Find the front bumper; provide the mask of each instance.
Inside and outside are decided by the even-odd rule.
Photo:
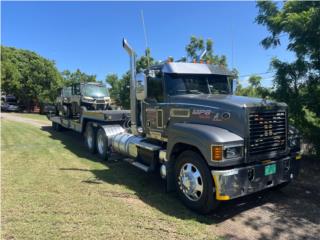
[[[274,161],[270,161],[253,165],[227,170],[212,170],[212,175],[215,183],[216,189],[216,200],[228,200],[243,196],[266,189],[283,183],[288,182],[297,177],[299,170],[300,161],[298,160],[301,158],[299,154],[295,153],[290,156]],[[265,175],[265,167],[272,164],[276,164],[276,172],[273,174]]]

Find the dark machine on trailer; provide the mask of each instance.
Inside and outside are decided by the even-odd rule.
[[[76,83],[66,87],[62,88],[60,96],[56,100],[56,110],[59,115],[72,118],[73,117],[77,117],[83,112],[89,110],[111,110],[111,100],[107,89],[105,85],[98,82],[89,82],[85,83]]]
[[[217,207],[219,202],[236,198],[276,186],[284,186],[298,175],[300,145],[298,133],[294,128],[288,125],[288,110],[286,104],[261,99],[236,96],[232,94],[233,84],[232,73],[224,68],[210,64],[201,63],[167,62],[149,68],[137,74],[135,70],[135,53],[125,39],[122,45],[130,56],[131,73],[130,90],[131,111],[110,110],[100,111],[85,111],[76,119],[60,116],[49,116],[55,129],[59,130],[63,127],[75,130],[84,134],[87,147],[92,153],[97,152],[101,158],[106,159],[113,153],[120,153],[131,164],[147,172],[159,170],[161,177],[166,180],[167,191],[176,190],[180,198],[188,207],[202,213],[207,213]]]

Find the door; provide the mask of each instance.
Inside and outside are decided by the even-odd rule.
[[[162,74],[158,74],[153,77],[147,76],[147,98],[143,106],[145,114],[145,128],[147,135],[147,137],[160,140],[162,141],[166,141],[167,137],[166,125],[168,120],[167,108],[167,104],[166,104],[164,91],[163,80]]]

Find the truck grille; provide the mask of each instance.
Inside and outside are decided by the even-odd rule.
[[[275,111],[271,112],[254,112],[249,114],[249,155],[255,155],[266,154],[270,152],[275,152],[282,151],[286,150],[286,111]]]
[[[103,100],[96,100],[96,103],[99,104],[104,104],[106,102]]]

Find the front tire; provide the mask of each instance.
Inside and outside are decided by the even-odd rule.
[[[105,160],[104,161],[108,159],[108,144],[107,137],[104,130],[101,128],[100,127],[97,133],[96,142],[97,148],[97,152],[101,160]]]
[[[208,167],[205,163],[205,161],[201,155],[197,152],[188,150],[180,154],[176,162],[175,167],[175,177],[176,189],[178,193],[179,197],[186,206],[193,210],[202,214],[206,214],[211,212],[213,210],[218,206],[218,202],[215,198],[215,189],[213,179],[210,172]]]
[[[89,151],[93,154],[96,152],[96,135],[94,127],[93,128],[92,124],[88,123],[86,126],[85,134],[84,135],[85,139],[85,143]]]

